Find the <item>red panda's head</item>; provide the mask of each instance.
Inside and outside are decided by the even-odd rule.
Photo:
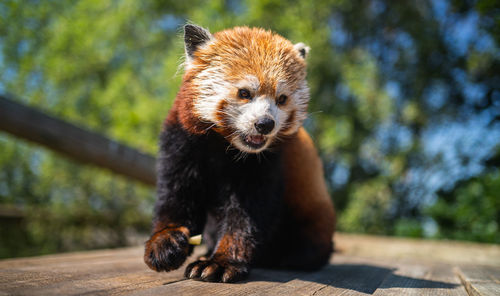
[[[193,25],[185,25],[184,30],[186,57],[186,72],[178,100],[185,100],[180,111],[190,114],[178,114],[181,121],[187,128],[198,132],[212,129],[222,135],[235,147],[244,152],[255,153],[261,152],[279,137],[294,134],[299,128],[306,117],[309,98],[309,91],[306,80],[306,66],[305,59],[309,48],[302,43],[294,44],[282,37],[269,31],[256,28],[240,27],[211,34],[203,28]]]

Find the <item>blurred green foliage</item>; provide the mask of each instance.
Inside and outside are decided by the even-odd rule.
[[[500,172],[496,170],[460,183],[456,188],[449,192],[442,192],[436,203],[425,210],[429,215],[435,219],[439,227],[438,237],[465,240],[473,240],[500,244],[499,228],[500,222],[499,208],[500,210]]]
[[[498,2],[485,0],[467,1],[450,0],[422,1],[364,0],[281,1],[275,0],[211,1],[105,1],[87,0],[71,1],[5,0],[0,3],[0,91],[14,94],[19,101],[152,154],[156,153],[156,144],[162,121],[171,105],[180,84],[183,58],[182,25],[190,21],[208,28],[213,32],[238,25],[258,26],[271,29],[296,42],[304,42],[312,48],[308,63],[312,99],[309,119],[306,124],[319,148],[325,164],[325,173],[339,213],[339,229],[348,231],[420,237],[424,236],[498,242],[500,217],[498,164],[488,164],[485,160],[498,156],[494,149],[500,143],[500,60],[498,48],[500,27]],[[1,217],[0,257],[21,256],[89,248],[123,246],[131,235],[148,232],[155,190],[96,168],[74,163],[39,147],[0,133],[0,206],[21,208],[27,217],[20,221]]]

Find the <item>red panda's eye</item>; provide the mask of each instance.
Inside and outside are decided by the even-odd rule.
[[[278,99],[277,103],[281,105],[284,105],[286,102],[288,98],[286,95],[281,95]]]
[[[238,92],[238,96],[242,99],[251,99],[251,96],[250,91],[249,91],[246,89],[239,89]]]

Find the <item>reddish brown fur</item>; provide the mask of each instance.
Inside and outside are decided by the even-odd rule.
[[[214,258],[221,260],[226,261],[248,262],[251,257],[251,252],[250,254],[245,246],[245,241],[240,238],[239,239],[237,234],[225,234],[220,240],[217,247],[216,251],[214,254]]]
[[[166,119],[166,123],[171,124],[180,123],[185,129],[194,134],[202,134],[210,130],[211,124],[203,122],[195,112],[193,106],[195,100],[198,94],[196,87],[192,86],[193,73],[188,72],[183,76],[183,83],[177,95],[173,105]]]
[[[230,137],[234,132],[234,130],[230,125],[228,121],[227,116],[224,114],[226,106],[228,105],[228,101],[220,101],[218,106],[217,109],[218,110],[216,116],[219,123],[218,125],[213,127],[214,130],[226,138]]]
[[[159,222],[154,223],[153,230],[153,234],[150,239],[146,242],[145,246],[144,261],[150,269],[156,270],[156,266],[152,262],[150,254],[154,253],[157,258],[159,253],[161,250],[157,247],[163,245],[157,242],[166,242],[175,241],[172,238],[172,233],[179,232],[183,233],[187,237],[189,237],[190,233],[188,228],[183,226],[178,226],[170,224],[166,224]],[[183,250],[187,255],[189,252],[189,248],[187,247]]]
[[[223,100],[219,102],[217,109],[218,111],[216,115],[218,122],[222,123],[221,126],[225,127],[229,124],[226,121],[226,117],[224,113],[225,109],[228,104],[228,102],[224,100]]]
[[[218,52],[227,68],[226,76],[237,79],[243,79],[242,75],[251,74],[255,75],[261,83],[261,87],[256,95],[265,94],[272,96],[276,96],[275,90],[278,79],[282,79],[287,80],[292,86],[305,77],[305,62],[295,50],[292,43],[286,39],[269,31],[258,28],[237,27],[233,29],[219,32],[214,35],[218,46],[209,47],[218,49],[222,47],[222,53]],[[214,57],[213,53],[205,53],[202,49],[198,55],[205,64],[210,65],[203,58],[207,57],[209,61]],[[223,52],[224,48],[240,49]]]
[[[293,110],[292,111],[289,115],[287,119],[285,125],[285,129],[281,132],[285,134],[288,132],[293,128],[292,124],[296,119],[296,112],[297,111]]]
[[[283,161],[285,176],[285,200],[295,215],[302,223],[302,229],[299,230],[308,236],[310,240],[315,241],[329,248],[335,228],[335,211],[324,180],[322,163],[316,152],[313,142],[304,128],[300,128],[296,134],[285,141],[283,147]]]

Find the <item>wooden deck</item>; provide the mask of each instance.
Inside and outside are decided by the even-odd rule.
[[[341,234],[336,234],[336,241],[338,250],[332,258],[331,264],[319,271],[311,273],[254,269],[247,281],[235,284],[207,283],[184,279],[182,275],[183,268],[169,273],[157,273],[148,269],[142,260],[142,247],[72,253],[29,258],[0,260],[0,295],[202,295],[468,295],[500,295],[500,246],[467,243],[427,241]],[[203,248],[198,246],[197,254],[201,253]]]

